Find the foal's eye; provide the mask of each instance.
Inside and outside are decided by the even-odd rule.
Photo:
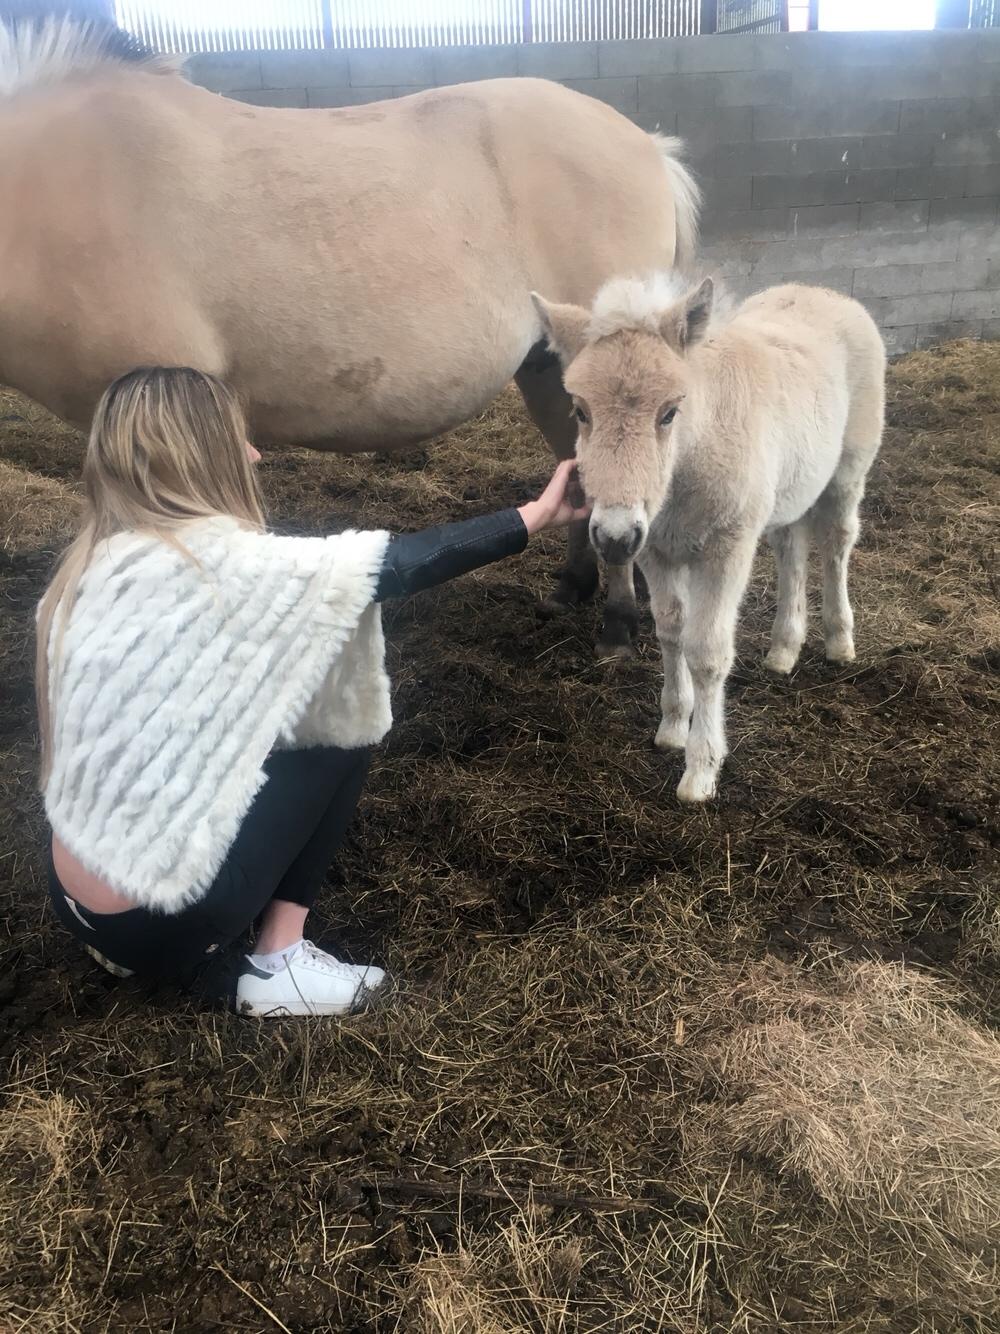
[[[668,426],[673,421],[677,414],[678,409],[676,406],[668,409],[661,415],[659,422],[661,428]]]
[[[578,405],[575,408],[575,414],[577,421],[584,425],[588,425],[590,419],[585,409]]]

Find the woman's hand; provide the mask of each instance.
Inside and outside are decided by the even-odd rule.
[[[538,498],[520,507],[518,511],[530,535],[548,528],[563,526],[574,520],[588,518],[591,508],[585,504],[576,470],[577,466],[575,460],[566,460],[559,464],[547,486]]]

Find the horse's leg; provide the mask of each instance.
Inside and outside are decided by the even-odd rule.
[[[676,793],[682,801],[706,801],[715,794],[719,772],[727,751],[724,712],[724,687],[734,660],[735,629],[738,610],[750,573],[756,542],[743,533],[722,551],[703,555],[689,570],[688,603],[682,635],[683,651],[692,677],[694,700],[691,726],[685,747],[686,767]]]
[[[836,474],[813,508],[813,523],[823,567],[822,615],[826,657],[833,662],[849,662],[855,659],[853,632],[854,619],[848,592],[848,567],[850,554],[859,534],[858,510],[863,490],[864,478],[846,487]]]
[[[570,398],[563,387],[561,369],[555,356],[544,354],[525,362],[514,376],[530,416],[545,438],[558,460],[574,457],[577,431]],[[569,524],[567,562],[560,572],[556,586],[541,603],[541,611],[551,615],[588,600],[594,595],[599,583],[598,561],[589,540],[587,520]],[[631,651],[631,641],[638,624],[632,564],[608,568],[608,597],[603,626],[597,645],[599,657],[625,656]]]
[[[597,656],[603,659],[624,658],[634,656],[633,644],[638,631],[639,615],[635,597],[634,568],[633,561],[623,564],[605,565],[606,585],[606,596],[601,631],[595,646]]]
[[[663,661],[663,683],[661,695],[661,717],[654,743],[658,749],[684,749],[687,740],[693,704],[693,687],[683,651],[682,638],[685,614],[686,570],[682,567],[670,565],[654,557],[643,559],[643,571],[649,588],[651,605]]]
[[[555,357],[545,356],[535,361],[529,360],[516,372],[515,379],[531,418],[545,438],[557,459],[562,460],[574,457],[577,432],[570,399],[563,386],[560,366]],[[560,572],[556,587],[542,602],[541,609],[550,614],[556,614],[593,596],[599,584],[597,557],[589,541],[587,520],[580,520],[569,524],[567,564]]]
[[[794,668],[806,635],[807,615],[806,581],[810,534],[809,520],[800,520],[787,526],[773,530],[768,536],[775,554],[777,569],[777,608],[771,636],[770,650],[765,660],[765,667],[777,673],[786,674]]]

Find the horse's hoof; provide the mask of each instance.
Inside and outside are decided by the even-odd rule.
[[[598,661],[610,663],[628,660],[636,657],[636,651],[632,643],[618,640],[614,641],[599,640],[594,647],[595,655]]]
[[[540,618],[546,620],[563,615],[575,605],[575,601],[557,593],[551,593],[537,603],[536,612]]]
[[[716,776],[709,772],[686,770],[677,788],[677,796],[680,801],[687,803],[701,803],[709,801],[715,796],[717,783]]]

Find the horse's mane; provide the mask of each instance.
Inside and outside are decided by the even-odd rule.
[[[138,39],[111,23],[99,21],[83,21],[66,16],[58,18],[0,19],[0,99],[9,98],[25,90],[60,83],[82,74],[89,74],[109,65],[124,64],[134,65],[155,73],[168,73],[176,70],[176,63],[153,52]]]

